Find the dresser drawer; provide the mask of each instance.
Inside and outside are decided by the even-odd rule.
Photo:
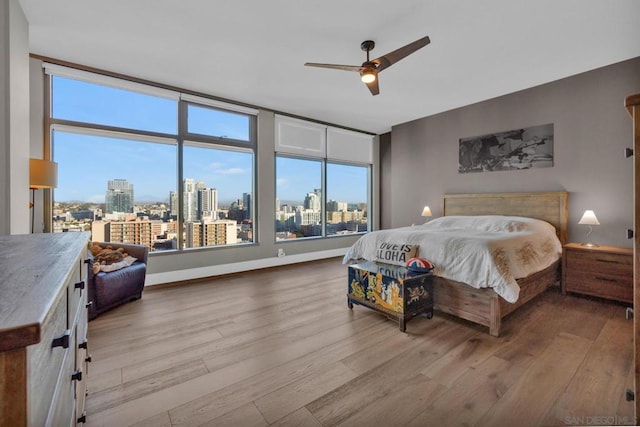
[[[46,425],[49,426],[71,426],[75,425],[75,415],[76,411],[75,404],[75,386],[76,380],[72,380],[72,375],[76,372],[75,367],[75,363],[76,353],[74,349],[77,348],[77,341],[75,331],[71,337],[70,349],[65,356],[64,362],[62,368],[59,373],[57,387],[54,395]]]
[[[42,339],[38,344],[28,347],[28,403],[31,415],[29,419],[29,425],[44,425],[53,397],[61,367],[66,356],[72,349],[71,337],[69,332],[67,348],[60,346],[52,347],[53,340],[64,336],[67,331],[67,300],[65,292],[59,299],[57,304],[42,326]]]
[[[633,281],[632,276],[607,274],[587,271],[573,270],[566,278],[565,283],[566,291],[580,293],[632,303],[633,301]]]
[[[87,292],[87,276],[86,272],[87,266],[83,262],[84,258],[81,258],[74,264],[75,266],[70,276],[67,288],[67,294],[69,311],[68,322],[68,327],[71,328],[75,323],[76,318],[78,315],[78,310],[85,310],[85,303],[83,300]]]
[[[623,276],[627,275],[631,277],[633,273],[633,257],[619,254],[593,251],[578,251],[570,250],[565,253],[566,258],[566,267],[572,271],[587,271],[596,273],[622,275]]]

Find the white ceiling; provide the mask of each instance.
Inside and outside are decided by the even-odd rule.
[[[390,130],[392,126],[625,60],[640,56],[640,0],[329,0],[318,1],[274,0],[63,0],[19,0],[29,22],[30,52],[288,113],[379,134]],[[380,73],[380,95],[373,97],[355,73],[302,66],[306,61],[359,65],[366,59],[359,43],[369,38],[376,42],[373,59],[426,35],[430,36],[431,44]]]

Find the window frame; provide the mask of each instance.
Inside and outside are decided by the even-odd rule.
[[[327,166],[330,164],[348,166],[361,167],[366,168],[367,180],[366,198],[367,212],[367,230],[363,232],[358,232],[346,234],[337,234],[325,235],[325,237],[330,238],[343,237],[349,235],[360,235],[365,234],[370,231],[372,231],[372,223],[371,206],[373,201],[372,192],[372,183],[373,177],[372,168],[372,164],[333,160],[326,160],[325,165],[325,170],[324,174],[325,178],[325,197],[328,196],[328,191],[326,179],[328,175]],[[326,206],[328,199],[325,203],[325,216],[326,214]],[[325,228],[326,226],[326,217],[325,219]]]
[[[277,184],[278,174],[277,161],[278,157],[306,161],[311,161],[320,163],[320,184],[322,192],[321,197],[321,234],[319,235],[309,236],[292,239],[276,240],[276,234],[274,234],[274,241],[278,243],[289,241],[295,241],[313,239],[320,239],[326,237],[326,205],[325,182],[326,170],[325,159],[315,157],[298,155],[286,153],[277,153],[276,151],[274,159],[274,171],[275,183],[274,181],[275,190],[274,195],[275,195],[273,208],[276,213],[276,200],[278,199]],[[274,230],[276,229],[274,220]]]
[[[333,160],[325,158],[310,156],[305,156],[289,153],[281,153],[275,152],[274,160],[275,170],[274,176],[275,180],[274,184],[276,188],[273,209],[276,214],[276,200],[278,200],[277,183],[278,177],[277,158],[284,158],[304,160],[320,162],[321,166],[321,190],[322,194],[321,201],[321,227],[322,233],[318,236],[310,236],[293,239],[284,239],[280,240],[276,239],[277,231],[274,235],[274,242],[279,243],[304,240],[314,239],[337,238],[356,235],[362,235],[372,230],[372,217],[371,213],[372,195],[372,179],[373,175],[372,170],[372,164]],[[366,168],[367,178],[366,200],[367,208],[367,231],[361,231],[345,234],[327,234],[327,185],[328,165],[339,165],[361,167]],[[274,230],[278,230],[277,229],[274,222]]]
[[[44,73],[44,155],[49,158],[53,158],[53,133],[55,129],[66,132],[86,134],[98,136],[110,136],[147,142],[170,141],[177,144],[176,163],[176,190],[178,194],[178,231],[177,249],[158,251],[150,251],[150,254],[167,253],[197,250],[209,250],[259,244],[257,201],[257,166],[258,162],[257,141],[257,118],[258,110],[221,101],[211,98],[186,94],[130,80],[47,63],[43,63]],[[251,173],[251,205],[252,241],[226,245],[207,246],[192,248],[185,248],[183,196],[184,192],[184,161],[183,150],[186,143],[204,144],[208,147],[247,152],[252,152]],[[88,122],[54,118],[53,111],[54,86],[53,81],[55,76],[73,79],[92,84],[112,87],[148,95],[174,99],[176,103],[176,134],[167,133]],[[248,128],[249,141],[186,132],[188,128],[188,104],[236,115],[246,115],[248,119]],[[48,231],[52,231],[53,192],[49,192],[45,197],[45,214]]]

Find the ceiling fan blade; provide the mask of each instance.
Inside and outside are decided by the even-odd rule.
[[[343,65],[338,64],[334,64],[312,63],[306,63],[303,65],[308,66],[326,68],[343,70],[347,71],[351,71],[360,72],[362,68],[362,66]]]
[[[378,79],[376,75],[376,79],[373,82],[369,83],[365,83],[366,85],[369,89],[372,95],[374,96],[379,94],[379,90]]]
[[[371,61],[377,64],[377,71],[379,72],[397,62],[421,48],[429,44],[431,39],[427,36],[424,37],[406,45],[387,54],[373,60]]]

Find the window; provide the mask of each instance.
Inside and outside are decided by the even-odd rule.
[[[171,219],[167,214],[169,193],[175,190],[175,184],[177,145],[176,141],[163,143],[71,132],[54,128],[52,135],[54,149],[54,159],[58,164],[59,173],[53,208],[53,232],[80,231],[91,231],[93,241],[116,241],[159,246],[160,240],[176,240],[176,233],[167,232],[167,224]],[[163,243],[167,247],[175,247],[175,242]],[[120,237],[115,239],[116,227]],[[124,228],[131,231],[123,234]]]
[[[229,150],[219,146],[186,142],[183,149],[183,211],[185,240],[183,247],[191,248],[195,247],[227,245],[252,242],[253,238],[252,214],[253,210],[253,152]]]
[[[369,167],[334,163],[327,163],[326,179],[327,183],[326,222],[326,232],[328,236],[364,232],[368,232],[368,197]]]
[[[322,236],[323,232],[322,228],[323,220],[322,172],[323,162],[319,160],[306,159],[278,156],[276,160],[276,240],[284,240],[303,237]]]
[[[179,94],[166,90],[59,66],[44,64],[49,77],[51,109],[49,121],[53,161],[58,162],[59,185],[53,192],[54,232],[91,230],[93,240],[146,244],[152,251],[232,245],[253,242],[254,204],[255,136],[256,112],[211,100],[188,95],[186,100]]]
[[[53,93],[57,96],[52,97],[52,118],[71,121],[91,123],[101,125],[133,129],[170,134],[177,134],[177,102],[171,99],[139,93],[131,91],[53,75],[52,82]]]
[[[224,111],[218,109],[190,104],[188,107],[188,132],[194,134],[206,135],[226,139],[234,139],[240,141],[250,142],[250,122],[249,117],[245,114],[241,114]]]
[[[319,236],[337,236],[369,231],[371,165],[373,158],[372,136],[364,134],[283,116],[276,116],[275,131],[276,165],[276,241]]]

